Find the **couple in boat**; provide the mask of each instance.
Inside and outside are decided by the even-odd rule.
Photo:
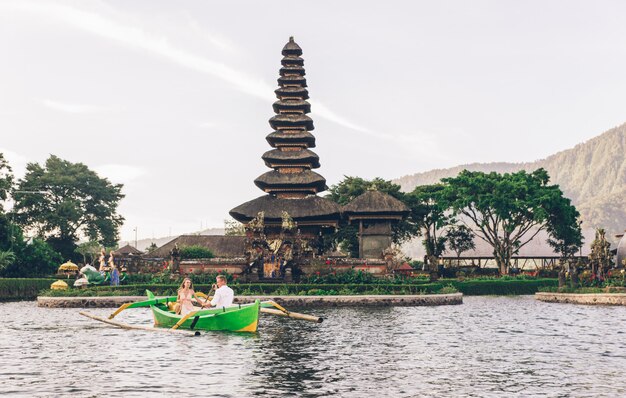
[[[234,297],[234,293],[232,289],[227,286],[226,277],[222,275],[218,275],[216,278],[216,284],[213,285],[213,289],[215,289],[215,293],[212,300],[202,300],[198,298],[193,288],[193,283],[189,278],[185,278],[178,290],[177,303],[177,310],[176,312],[183,316],[197,309],[192,304],[192,298],[195,298],[198,303],[201,304],[202,308],[219,307],[226,307],[232,305]]]

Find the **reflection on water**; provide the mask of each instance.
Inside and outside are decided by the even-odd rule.
[[[210,333],[195,337],[116,329],[80,316],[77,309],[43,309],[30,302],[0,304],[0,393],[16,396],[151,396],[258,397],[298,396],[385,397],[444,396],[509,397],[626,396],[626,342],[623,329],[626,324],[626,308],[564,305],[537,302],[530,297],[466,297],[462,306],[320,309],[313,312],[326,318],[325,323],[317,324],[263,316],[258,334]],[[152,322],[148,309],[123,311],[118,317],[122,322],[144,324]],[[90,310],[99,315],[109,314],[111,309]]]

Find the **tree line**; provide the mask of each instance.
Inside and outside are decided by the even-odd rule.
[[[119,229],[124,220],[116,211],[123,196],[122,191],[123,184],[112,184],[108,179],[100,177],[83,163],[71,163],[52,154],[42,165],[35,163],[29,163],[23,178],[16,180],[10,166],[1,152],[0,154],[0,276],[26,276],[47,275],[54,273],[60,262],[68,260],[80,261],[84,259],[81,250],[77,251],[79,239],[87,239],[93,247],[94,242],[103,247],[116,247],[118,239]],[[10,209],[5,209],[8,199],[14,204]]]
[[[564,262],[572,258],[582,245],[582,236],[578,212],[569,199],[564,196],[559,186],[549,184],[549,174],[541,168],[531,172],[522,171],[505,174],[463,171],[455,177],[442,179],[438,184],[417,186],[412,192],[402,192],[397,184],[378,178],[369,181],[358,177],[345,177],[343,181],[331,187],[328,198],[343,206],[369,189],[377,189],[402,201],[410,210],[409,216],[393,227],[392,241],[398,245],[414,237],[421,237],[426,253],[426,260],[432,269],[447,247],[459,256],[463,252],[474,248],[473,237],[483,240],[493,249],[493,255],[501,274],[509,274],[512,257],[544,229],[549,235],[548,243]],[[358,257],[358,244],[357,227],[345,223],[330,239],[330,245],[340,245],[354,257]]]

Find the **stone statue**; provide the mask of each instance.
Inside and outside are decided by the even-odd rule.
[[[170,252],[170,268],[171,272],[176,273],[180,272],[179,271],[180,263],[180,250],[177,243],[176,242],[173,248]]]
[[[80,269],[80,272],[83,276],[83,278],[77,279],[74,284],[75,287],[78,287],[86,285],[101,285],[105,283],[108,279],[103,274],[90,265],[87,265]]]

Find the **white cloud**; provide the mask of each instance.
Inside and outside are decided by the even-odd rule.
[[[93,168],[99,175],[107,178],[114,183],[119,183],[126,184],[146,174],[145,170],[134,166],[118,164],[108,164],[99,166]]]
[[[208,121],[210,122],[204,122],[198,123],[197,127],[204,129],[211,129],[217,126],[217,123]]]
[[[228,39],[217,34],[207,31],[204,27],[200,25],[196,19],[191,16],[188,12],[185,12],[185,17],[187,20],[190,28],[193,33],[207,41],[212,45],[220,50],[225,51],[231,53],[235,53],[239,52],[235,45]]]
[[[53,18],[68,25],[86,32],[155,54],[185,67],[214,76],[233,85],[242,92],[264,99],[271,99],[272,87],[260,80],[223,64],[178,48],[165,37],[153,35],[138,27],[125,25],[112,19],[87,11],[64,5],[34,2],[20,2],[3,3],[0,7],[37,14],[43,16],[47,19]]]
[[[46,99],[42,100],[43,105],[53,110],[62,112],[76,114],[93,113],[102,112],[108,109],[103,107],[93,105],[83,104],[75,104],[67,103]]]
[[[339,125],[356,131],[374,134],[368,129],[364,127],[358,125],[336,114],[324,105],[316,101],[310,101],[312,108],[312,113],[325,119],[335,123]]]
[[[28,12],[44,16],[47,19],[53,18],[75,28],[133,47],[146,51],[165,58],[184,67],[203,73],[211,75],[234,86],[237,90],[265,101],[272,101],[274,88],[260,78],[252,76],[223,64],[178,48],[169,42],[167,38],[153,35],[140,28],[133,26],[128,26],[109,18],[88,11],[84,11],[70,6],[45,3],[20,1],[0,4],[0,8]],[[322,104],[315,101],[314,114],[346,128],[366,133],[368,130],[336,114]],[[227,48],[231,46],[223,40],[204,31],[204,36],[213,38],[214,44]]]

